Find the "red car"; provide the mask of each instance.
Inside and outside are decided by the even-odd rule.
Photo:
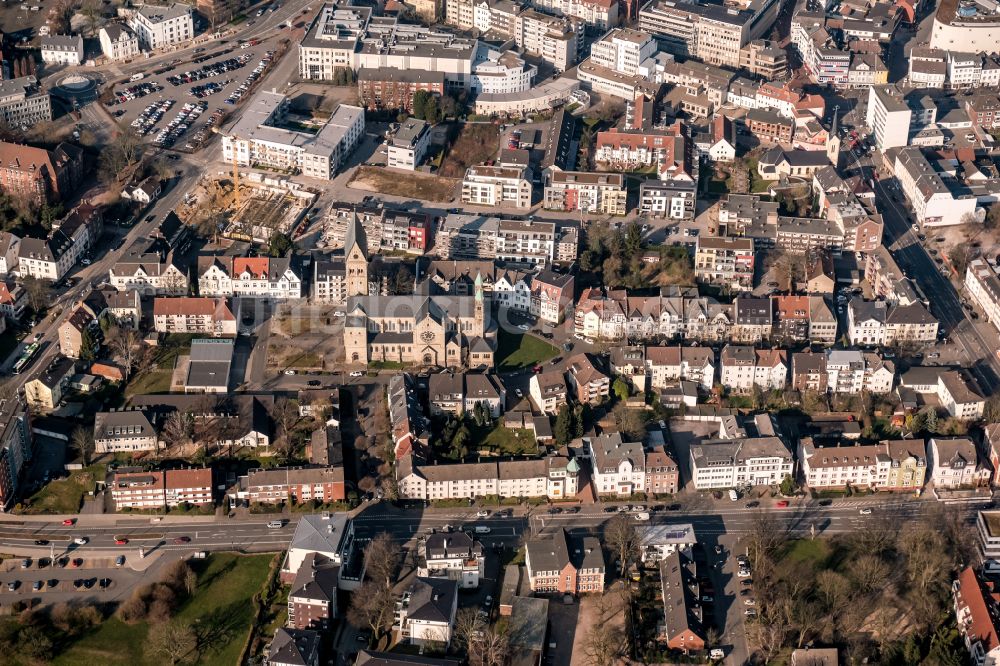
[[[789,506],[789,502],[786,500],[782,500],[778,502],[777,502],[776,506],[779,508],[785,508]]]
[[[190,542],[191,541],[190,537],[186,536],[179,536],[174,539],[174,543],[177,544],[185,544]]]
[[[129,542],[127,538],[117,538],[115,541],[116,545],[125,545]]]
[[[75,524],[75,519],[70,518],[62,521],[63,526],[71,526]]]
[[[83,562],[82,558],[76,558],[71,561],[70,566],[73,568],[78,568],[82,566]]]
[[[542,372],[545,369],[540,365],[538,365],[533,367],[533,372],[537,374]]]

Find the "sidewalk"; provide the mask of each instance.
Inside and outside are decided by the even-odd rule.
[[[67,519],[75,519],[75,526],[112,527],[131,525],[145,525],[159,523],[177,524],[194,523],[226,523],[231,521],[227,516],[207,515],[172,515],[160,516],[119,514],[112,514],[60,514],[22,515],[4,514],[0,515],[0,527],[7,525],[18,525],[60,523]]]

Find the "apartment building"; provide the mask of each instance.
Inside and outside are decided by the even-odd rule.
[[[687,58],[696,58],[708,64],[738,68],[741,61],[741,50],[748,42],[762,37],[769,29],[777,14],[778,3],[773,0],[754,0],[747,2],[732,2],[728,6],[669,0],[652,0],[639,10],[639,29],[652,34],[663,51]]]
[[[401,498],[427,500],[472,498],[498,494],[503,497],[538,497],[561,498],[575,496],[579,463],[570,464],[564,457],[512,461],[444,464],[428,464],[410,452],[398,457],[397,478]]]
[[[70,197],[83,179],[83,153],[78,147],[61,142],[52,150],[5,142],[0,142],[0,190],[5,194],[31,201],[38,205],[56,203]],[[0,92],[5,85],[12,81],[2,81],[0,85]],[[32,124],[44,119],[37,119],[28,124]],[[8,126],[16,126],[16,122]]]
[[[550,371],[534,374],[529,381],[529,394],[536,407],[543,413],[553,415],[557,414],[562,405],[566,404],[568,392],[566,382],[562,373],[558,371]]]
[[[309,552],[300,565],[288,592],[288,605],[287,626],[294,629],[316,631],[329,630],[338,614],[337,594],[340,576],[340,564],[323,554],[316,552]]]
[[[646,367],[652,389],[661,389],[680,381],[691,381],[706,392],[713,386],[715,373],[715,362],[714,353],[711,348],[678,346],[648,346],[645,350]]]
[[[932,437],[927,442],[927,458],[928,466],[931,470],[930,481],[937,489],[957,489],[983,486],[989,484],[990,470],[979,456],[976,446],[970,439],[963,437]]]
[[[859,394],[864,391],[879,395],[889,393],[892,389],[895,377],[895,367],[893,363],[873,353],[865,353],[855,350],[827,350],[826,356],[827,387],[831,393]]]
[[[108,453],[150,451],[156,451],[158,447],[158,436],[149,415],[141,410],[129,409],[120,411],[98,412],[95,416],[94,434],[95,452],[99,454]]]
[[[627,171],[656,166],[658,178],[663,179],[682,179],[691,180],[691,168],[685,140],[680,122],[666,129],[634,130],[621,131],[616,128],[606,131],[597,132],[594,160],[612,170]]]
[[[939,374],[938,379],[937,394],[941,404],[951,416],[962,419],[971,420],[982,418],[985,405],[985,399],[975,387],[959,371],[946,371]]]
[[[644,180],[640,183],[640,212],[654,217],[681,220],[694,218],[696,205],[696,183],[688,178],[683,177],[666,180],[656,180],[652,179]]]
[[[789,69],[786,52],[768,39],[755,39],[741,48],[739,68],[744,70],[767,81],[773,81],[780,80],[786,77]]]
[[[458,531],[433,532],[418,545],[417,576],[431,578],[442,578],[457,581],[461,589],[476,589],[485,574],[485,552],[482,544],[466,532]]]
[[[744,119],[744,124],[749,134],[756,138],[763,143],[768,145],[778,143],[788,144],[792,141],[795,127],[794,121],[769,110],[759,109],[749,110]]]
[[[810,489],[838,488],[879,489],[888,483],[888,476],[891,463],[884,444],[818,447],[813,442],[811,437],[800,438],[798,456],[802,480]]]
[[[501,382],[494,375],[473,373],[449,373],[432,374],[427,381],[429,407],[432,415],[440,415],[445,413],[460,414],[472,414],[477,404],[486,407],[493,418],[498,418],[503,414],[506,402],[506,390]]]
[[[166,509],[184,505],[203,506],[210,506],[214,503],[213,494],[212,471],[210,467],[200,469],[180,469],[145,471],[116,471],[109,487],[116,512],[125,508],[142,509]]]
[[[897,153],[894,167],[894,171],[900,190],[911,204],[917,223],[926,228],[963,224],[969,216],[974,215],[977,207],[977,199],[974,194],[961,191],[953,192],[918,146],[901,148]]]
[[[236,124],[222,137],[223,161],[243,166],[267,167],[290,171],[321,180],[332,180],[335,174],[363,137],[365,128],[364,108],[341,104],[317,133],[311,133],[285,127],[284,122],[289,103],[285,95],[262,89],[249,101]]]
[[[975,258],[969,262],[964,280],[964,284],[972,299],[983,311],[985,319],[1000,330],[1000,279],[995,268],[988,262],[982,258]]]
[[[566,377],[568,381],[568,386],[577,402],[583,404],[599,404],[610,395],[610,377],[596,366],[593,359],[587,354],[581,353],[569,357],[566,361]]]
[[[410,171],[415,170],[423,161],[430,143],[430,127],[425,121],[414,118],[407,118],[398,128],[387,143],[387,166]]]
[[[630,496],[636,492],[646,492],[646,466],[645,453],[641,442],[625,442],[620,432],[611,432],[583,439],[583,443],[587,448],[592,462],[592,480],[596,493],[601,496]]]
[[[84,57],[84,44],[82,35],[50,35],[41,37],[41,54],[42,62],[46,64],[58,64],[70,66],[77,66],[83,63]]]
[[[1000,658],[1000,629],[997,622],[997,602],[994,595],[992,583],[981,581],[974,567],[968,566],[961,571],[952,585],[953,605],[955,620],[964,641],[970,661],[977,666],[986,666],[997,663]],[[980,512],[980,523],[985,524],[984,514]]]
[[[187,294],[189,289],[189,280],[187,274],[179,268],[175,262],[173,253],[167,253],[165,257],[158,253],[134,253],[130,251],[121,257],[109,270],[109,282],[118,292],[135,291],[144,295],[179,296]]]
[[[532,9],[525,9],[518,12],[514,20],[514,39],[517,46],[551,64],[557,73],[573,67],[577,62],[584,34],[583,26],[574,19],[550,16]]]
[[[556,257],[556,247],[561,233],[555,223],[535,220],[516,220],[493,218],[477,215],[449,214],[441,219],[435,233],[437,254],[443,259],[498,259],[517,264],[539,265],[554,261]]]
[[[754,243],[752,239],[733,237],[699,236],[696,243],[694,262],[695,277],[700,282],[721,286],[732,291],[744,291],[752,288],[754,269]]]
[[[233,299],[231,303],[226,298],[166,297],[156,297],[153,302],[153,322],[155,331],[161,333],[196,333],[219,337],[236,337],[239,319],[239,299]]]
[[[848,304],[847,312],[848,328],[848,338],[854,344],[867,346],[893,344],[899,342],[932,343],[936,341],[939,327],[939,322],[920,301],[915,301],[907,305],[887,303],[886,301],[865,301],[859,297],[854,297]]]
[[[0,119],[7,127],[26,127],[41,122],[47,122],[53,119],[51,100],[49,93],[42,90],[34,76],[24,76],[19,78],[7,79],[0,81]],[[11,163],[5,154],[3,161],[4,166]],[[6,174],[3,174],[3,180],[6,181]]]
[[[601,30],[611,28],[619,24],[621,19],[618,3],[611,0],[536,0],[532,4],[537,8],[558,16],[565,16],[578,19],[588,25]]]
[[[129,25],[136,35],[141,49],[152,50],[164,48],[184,43],[194,37],[194,24],[191,6],[176,3],[169,6],[142,5],[134,11]]]
[[[747,485],[756,486],[778,485],[787,476],[794,475],[794,463],[792,454],[779,437],[759,437],[722,440],[707,440],[691,446],[690,455],[692,478],[696,490],[705,490],[719,488],[734,488]]]
[[[756,386],[765,391],[784,389],[787,383],[789,363],[786,350],[777,350],[756,349],[752,347],[728,344],[720,352],[720,384],[728,389],[739,392],[749,392]]]
[[[590,59],[593,64],[607,68],[624,75],[633,76],[638,73],[639,65],[656,52],[656,42],[648,33],[628,28],[615,28],[606,33],[601,39],[591,44]]]
[[[455,623],[458,601],[458,586],[456,581],[444,579],[416,577],[396,605],[394,624],[396,628],[401,642],[419,646],[449,645]]]
[[[468,168],[462,183],[462,202],[467,204],[492,207],[510,207],[524,209],[530,208],[532,189],[529,169],[525,167],[519,168],[480,165]]]
[[[546,174],[546,182],[543,201],[544,208],[552,210],[577,211],[605,215],[625,215],[627,211],[627,193],[623,174],[565,171],[554,171]]]
[[[592,536],[572,536],[563,528],[552,534],[529,540],[526,544],[525,565],[528,575],[529,586],[532,592],[542,594],[548,593],[577,595],[590,593],[601,594],[604,590],[606,567],[600,541]]]
[[[362,107],[372,110],[396,110],[412,112],[413,95],[418,91],[423,91],[440,96],[446,93],[445,74],[439,71],[417,70],[401,70],[387,67],[363,68],[357,72],[358,89]]]
[[[18,498],[24,476],[22,472],[26,463],[30,462],[33,450],[28,413],[20,401],[8,401],[7,406],[0,413],[0,475],[0,507],[6,510],[12,506]]]
[[[199,294],[203,297],[231,297],[273,299],[282,300],[302,298],[302,278],[294,257],[253,257],[203,256],[198,258],[198,280]]]
[[[245,476],[239,478],[237,485],[237,497],[254,503],[271,504],[279,504],[290,501],[302,503],[314,500],[320,503],[343,502],[346,498],[343,466],[303,466],[252,470]]]

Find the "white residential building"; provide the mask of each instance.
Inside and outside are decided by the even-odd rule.
[[[912,112],[904,100],[890,88],[882,86],[871,86],[869,90],[866,117],[866,124],[871,128],[876,140],[879,150],[908,146]]]
[[[422,163],[430,143],[430,127],[425,121],[414,118],[409,118],[401,124],[387,144],[387,167],[413,171]]]
[[[513,51],[501,52],[482,44],[472,69],[471,89],[476,95],[487,94],[517,94],[530,90],[537,74],[537,67],[526,63],[524,59]]]
[[[121,62],[131,60],[139,55],[140,51],[138,38],[134,32],[124,24],[108,24],[100,30],[99,39],[103,53],[110,61]]]
[[[720,383],[728,389],[740,392],[747,392],[757,386],[766,391],[783,389],[787,384],[789,366],[786,350],[772,350],[758,349],[748,346],[725,345],[720,354]]]
[[[652,389],[662,389],[681,380],[694,382],[701,388],[710,391],[714,383],[715,371],[714,351],[709,347],[655,346],[648,346],[646,350],[646,365]]]
[[[194,25],[191,6],[176,3],[168,7],[151,5],[144,5],[135,10],[130,22],[130,26],[137,36],[141,49],[150,50],[163,48],[183,43],[190,40],[194,37]]]
[[[417,577],[413,582],[397,604],[395,622],[401,641],[420,646],[448,645],[451,640],[457,611],[458,597],[458,581],[435,578],[425,578]]]
[[[557,414],[561,406],[565,404],[568,392],[565,378],[562,371],[552,371],[533,374],[529,382],[529,394],[536,407],[543,413],[553,415]]]
[[[211,257],[199,257],[199,294],[204,297],[235,296],[247,298],[271,298],[279,300],[297,299],[302,297],[302,280],[291,257],[280,258],[266,257]]]
[[[613,70],[617,73],[632,77],[638,73],[639,65],[657,51],[655,40],[648,33],[628,28],[616,28],[611,30],[598,41],[591,44],[590,58],[592,63]]]
[[[894,172],[900,189],[912,206],[917,223],[925,227],[933,227],[963,224],[969,216],[974,215],[977,207],[977,197],[971,193],[962,193],[956,196],[918,146],[901,148],[896,157]]]
[[[477,588],[485,572],[485,556],[482,544],[466,532],[458,531],[434,532],[423,540],[418,549],[419,557],[417,575],[422,577],[441,578],[458,581],[462,589]]]
[[[165,259],[155,253],[125,255],[109,269],[109,282],[117,291],[127,291],[134,290],[144,295],[163,295],[182,296],[188,294],[189,282],[187,275],[176,266],[170,253]]]
[[[44,64],[60,64],[74,66],[82,64],[84,57],[84,43],[82,35],[52,35],[41,38],[41,57]]]
[[[844,446],[816,447],[810,438],[801,438],[799,445],[798,457],[802,479],[809,488],[843,488],[849,486],[862,489],[869,488],[876,489],[887,484],[893,461],[888,454],[886,444]]]
[[[646,487],[645,453],[641,442],[624,442],[621,433],[613,432],[589,438],[585,438],[584,442],[589,452],[592,464],[592,479],[597,495],[629,496],[637,492],[644,492]]]
[[[316,134],[280,127],[289,103],[285,95],[264,90],[256,94],[243,110],[238,121],[222,138],[223,159],[228,165],[234,163],[247,167],[266,167],[298,172],[305,176],[323,180],[332,180],[336,172],[361,140],[365,132],[364,109],[344,104],[340,105]]]
[[[690,453],[692,476],[695,489],[734,488],[747,485],[763,486],[780,484],[783,479],[794,472],[794,463],[792,454],[778,436],[724,440],[707,440],[691,446]]]
[[[964,282],[967,291],[983,311],[986,319],[1000,330],[1000,278],[992,265],[982,258],[976,258],[969,262]]]
[[[529,169],[525,168],[490,166],[475,166],[468,169],[462,183],[462,202],[467,204],[492,207],[509,207],[526,209],[531,207],[532,186]]]
[[[947,438],[933,437],[927,441],[927,455],[928,465],[931,470],[930,480],[937,489],[955,489],[986,485],[990,475],[990,469],[981,463],[976,447],[970,439],[962,437]]]

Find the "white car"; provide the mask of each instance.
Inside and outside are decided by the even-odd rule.
[[[77,545],[86,545],[89,541],[87,537],[78,537],[74,538],[73,543]]]
[[[350,377],[361,377],[365,374],[361,371],[353,371],[350,373]]]
[[[755,600],[751,598],[749,598],[744,600],[744,605],[749,606],[755,606],[756,604]]]
[[[859,510],[860,515],[871,515],[872,513],[872,509],[870,508],[863,508]]]
[[[737,573],[738,577],[743,578],[748,578],[752,575],[751,574],[750,570],[745,568],[740,568]]]
[[[919,233],[919,229],[918,225],[914,224],[912,225],[911,226],[911,230],[915,233]]]
[[[583,335],[579,333],[575,333],[573,337],[577,340],[582,341],[585,339]]]
[[[83,258],[81,261],[81,265],[88,266],[92,264],[91,260],[87,258]]]
[[[519,388],[515,388],[515,394],[518,398],[522,398],[523,397],[523,393],[521,389]]]
[[[345,313],[341,311],[336,311],[333,316],[337,318],[345,317]]]
[[[286,375],[295,375],[296,373],[296,371],[292,369],[288,369],[284,371],[285,376]]]
[[[525,324],[520,324],[517,328],[523,331],[529,331],[531,327]]]
[[[484,518],[488,517],[490,513],[488,510],[482,509],[477,512],[476,516],[479,518]]]
[[[584,340],[587,344],[592,345],[596,344],[596,341],[592,338],[586,337],[588,338],[584,338]]]

